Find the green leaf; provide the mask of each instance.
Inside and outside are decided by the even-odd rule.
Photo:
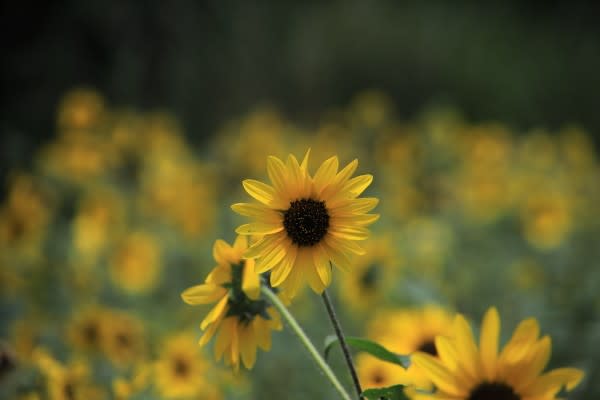
[[[370,389],[363,391],[362,396],[367,400],[379,400],[383,399],[388,400],[408,400],[408,397],[404,393],[403,388],[404,390],[404,385],[395,385],[390,387],[380,388],[376,388]]]
[[[388,362],[401,366],[406,369],[410,366],[410,358],[405,355],[401,355],[394,353],[377,343],[364,338],[352,337],[346,337],[347,344],[357,350],[369,353],[379,359]],[[326,360],[333,344],[338,343],[338,339],[336,335],[330,335],[325,338],[324,345],[324,356]]]

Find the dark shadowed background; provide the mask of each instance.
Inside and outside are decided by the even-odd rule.
[[[399,115],[409,117],[430,104],[452,104],[474,120],[497,119],[523,131],[536,127],[557,128],[568,123],[577,123],[589,131],[598,145],[600,128],[600,29],[598,25],[598,7],[591,2],[523,1],[497,1],[484,4],[466,1],[376,1],[293,2],[179,1],[173,2],[73,1],[37,2],[26,0],[1,4],[0,24],[2,51],[0,126],[0,178],[13,168],[27,166],[36,147],[54,135],[54,118],[57,102],[68,89],[83,85],[97,88],[111,104],[170,109],[181,119],[193,143],[198,145],[226,119],[251,109],[256,103],[273,103],[297,121],[310,121],[328,107],[346,104],[359,90],[373,88],[384,90],[394,99]]]

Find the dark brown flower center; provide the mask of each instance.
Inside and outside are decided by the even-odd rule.
[[[422,343],[418,349],[418,351],[424,352],[433,356],[437,356],[437,350],[434,341],[431,339]]]
[[[380,268],[378,264],[374,264],[366,268],[363,273],[360,277],[360,283],[363,289],[370,290],[376,289],[379,281],[381,273]]]
[[[175,375],[183,377],[187,375],[189,371],[189,366],[187,362],[184,360],[179,358],[175,360],[174,365]]]
[[[294,244],[303,247],[313,246],[321,241],[328,231],[330,218],[324,201],[318,201],[311,199],[299,199],[291,202],[289,209],[285,211],[283,224],[288,235]]]
[[[469,395],[468,400],[521,400],[521,397],[508,385],[504,383],[500,382],[483,382],[473,389]]]
[[[92,346],[97,344],[98,340],[98,326],[91,322],[90,322],[83,327],[83,336],[87,344]]]

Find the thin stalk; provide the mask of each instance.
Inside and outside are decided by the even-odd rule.
[[[362,399],[362,390],[353,362],[352,357],[349,350],[345,337],[342,331],[341,325],[337,317],[334,309],[328,294],[326,290],[323,290],[322,297],[324,302],[329,316],[339,341],[349,370],[359,399]]]
[[[352,400],[350,396],[346,391],[337,378],[329,366],[322,357],[296,320],[281,301],[268,287],[262,286],[261,291],[269,300],[274,307],[279,311],[290,326],[319,367],[332,384],[337,391],[344,400]]]

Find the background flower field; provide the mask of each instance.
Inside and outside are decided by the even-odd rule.
[[[375,178],[365,195],[381,200],[375,211],[381,215],[365,245],[368,254],[355,259],[351,273],[335,272],[329,290],[348,335],[373,338],[400,353],[410,352],[457,311],[466,315],[476,328],[488,306],[497,306],[502,319],[502,340],[506,342],[518,322],[533,315],[553,341],[550,367],[572,366],[585,370],[585,378],[569,399],[588,399],[600,396],[600,238],[600,161],[598,155],[597,89],[586,79],[600,63],[596,45],[600,44],[584,5],[553,5],[536,25],[528,23],[536,8],[509,6],[500,15],[461,3],[452,11],[442,4],[369,7],[353,2],[348,7],[323,6],[255,9],[240,5],[187,14],[184,6],[174,6],[163,15],[158,6],[148,6],[146,18],[133,13],[133,5],[111,6],[106,13],[88,7],[49,10],[47,25],[8,54],[7,71],[21,71],[7,88],[15,92],[2,111],[0,231],[0,399],[316,399],[336,396],[288,328],[273,333],[271,351],[259,352],[255,368],[236,373],[214,360],[212,346],[198,348],[199,323],[210,307],[191,307],[181,302],[181,291],[202,281],[214,265],[211,248],[216,238],[234,242],[234,229],[245,221],[229,205],[250,200],[240,184],[246,178],[265,180],[267,156],[303,155],[310,148],[313,166],[336,154],[343,165],[358,158],[358,174],[371,173]],[[289,307],[313,340],[320,345],[332,331],[319,297],[304,289]],[[364,386],[390,385],[403,379],[404,373],[362,354],[356,354],[359,374]],[[351,386],[339,349],[332,349],[328,359],[346,386]],[[149,30],[173,45],[159,44],[135,55]],[[49,63],[38,77],[29,66],[54,57],[62,53],[65,65]],[[207,19],[216,25],[197,43],[188,39]],[[509,20],[508,36],[525,39],[511,50],[501,34]],[[454,16],[444,39],[438,22],[446,15]],[[505,68],[493,65],[490,54],[515,61]],[[104,52],[112,56],[96,70],[92,65]],[[270,57],[273,48],[285,55],[280,66]],[[355,30],[362,17],[371,30]],[[127,40],[110,44],[121,32]],[[556,22],[566,14],[566,29]],[[232,20],[228,31],[218,21]],[[288,32],[280,44],[275,33]],[[470,36],[469,45],[457,45]],[[400,29],[392,21],[405,21]]]

